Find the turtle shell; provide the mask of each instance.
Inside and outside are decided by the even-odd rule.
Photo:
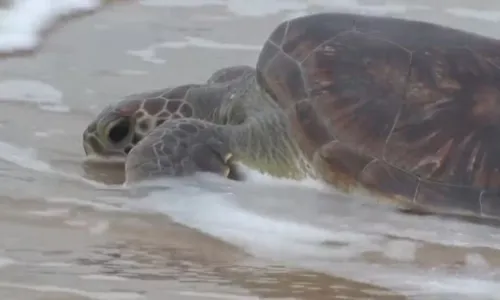
[[[282,23],[270,35],[259,56],[257,66],[257,79],[261,87],[287,112],[292,124],[293,136],[308,159],[320,158],[324,179],[337,186],[359,184],[390,199],[402,199],[421,207],[439,211],[500,218],[500,41],[472,33],[423,22],[393,18],[334,13],[323,13],[296,18]]]

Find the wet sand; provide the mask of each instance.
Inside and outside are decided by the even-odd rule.
[[[7,299],[237,299],[405,299],[401,295],[376,286],[304,269],[290,267],[274,261],[256,257],[239,248],[178,224],[161,214],[154,215],[120,211],[120,200],[114,205],[100,204],[99,199],[120,198],[126,191],[92,185],[81,178],[88,178],[105,184],[121,182],[121,168],[113,172],[85,168],[82,164],[83,152],[81,145],[82,130],[101,108],[129,94],[179,84],[204,81],[215,69],[236,64],[254,64],[260,47],[272,28],[291,14],[282,14],[252,18],[228,18],[228,12],[218,7],[188,8],[147,7],[127,1],[111,3],[98,13],[81,16],[52,29],[35,54],[4,58],[0,64],[0,97],[3,109],[0,115],[0,152],[5,153],[0,161],[1,190],[0,215],[0,268],[0,295]],[[437,264],[460,265],[471,252],[477,253],[491,266],[500,266],[500,259],[496,251],[485,248],[473,250],[429,244],[418,249],[428,254],[417,255],[417,265],[432,267]],[[19,101],[2,91],[2,82],[16,80],[27,87],[21,97],[31,100]],[[475,20],[469,24],[461,19],[449,19],[450,23],[482,29],[486,34],[496,31]],[[438,14],[415,12],[409,14],[419,15],[438,20]],[[367,260],[378,262],[384,259],[376,254],[367,254]],[[178,50],[183,42],[199,45]]]

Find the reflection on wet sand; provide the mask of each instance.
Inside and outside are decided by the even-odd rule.
[[[99,182],[106,184],[113,185],[122,184],[125,180],[124,166],[123,163],[108,163],[104,164],[89,162],[85,162],[81,163],[84,174],[84,177],[87,179]]]
[[[405,299],[404,297],[388,290],[372,285],[316,272],[291,268],[268,261],[257,259],[238,248],[188,228],[159,219],[151,220],[150,226],[157,229],[138,231],[120,228],[120,234],[126,232],[125,236],[121,236],[120,241],[110,244],[105,244],[95,248],[93,257],[77,259],[78,264],[96,266],[101,274],[116,276],[139,280],[172,281],[193,285],[200,284],[214,284],[218,286],[237,287],[248,291],[251,295],[263,298],[310,299],[320,300],[335,299],[381,299],[388,300]]]

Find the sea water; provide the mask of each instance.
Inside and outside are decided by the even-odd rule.
[[[443,219],[433,216],[414,216],[401,214],[390,208],[341,194],[313,180],[298,182],[278,179],[246,169],[249,179],[246,183],[230,182],[206,174],[178,180],[158,180],[147,186],[128,187],[119,185],[108,185],[83,178],[77,174],[58,169],[39,157],[36,145],[21,145],[0,141],[0,160],[42,176],[78,182],[89,189],[107,189],[120,191],[126,196],[87,198],[79,194],[65,197],[48,195],[43,198],[49,203],[76,205],[102,211],[121,213],[162,214],[177,223],[245,250],[253,255],[293,266],[380,285],[420,299],[498,299],[500,288],[500,264],[495,263],[500,255],[500,229],[454,220]],[[7,53],[43,47],[43,33],[64,17],[81,13],[98,13],[104,4],[96,0],[21,0],[2,10],[0,26],[0,52]],[[315,8],[389,14],[404,14],[410,11],[431,11],[432,6],[401,1],[385,1],[373,4],[350,0],[339,1],[305,0],[246,1],[242,0],[141,0],[141,4],[148,7],[181,7],[188,8],[206,6],[222,8],[234,18],[260,17],[278,14],[286,16],[306,14]],[[21,77],[0,81],[0,102],[35,105],[41,110],[62,114],[70,113],[71,107],[65,102],[61,91],[46,82]],[[261,45],[242,42],[228,43],[205,38],[186,35],[181,40],[168,40],[149,45],[142,49],[124,49],[129,55],[138,57],[146,63],[165,64],[165,60],[157,56],[157,51],[163,49],[178,51],[191,47],[221,51],[260,51]],[[457,17],[473,18],[495,22],[500,20],[500,11],[457,6],[444,7],[444,12]],[[443,265],[432,254],[445,255],[459,251],[457,266]],[[50,218],[68,213],[64,209],[31,211],[33,215]],[[47,292],[65,290],[54,286],[18,284],[18,288],[39,290]],[[105,220],[88,226],[92,234],[101,234],[108,230],[109,225]],[[111,294],[75,292],[80,296],[98,299],[110,299]],[[40,138],[60,134],[61,128],[48,131],[38,131],[33,134]],[[137,295],[123,295],[116,292],[115,299],[136,299]],[[73,221],[72,226],[87,226],[88,221]],[[0,265],[16,263],[6,257]],[[0,283],[0,286],[16,287],[15,283]],[[12,176],[10,172],[0,171],[4,177]]]

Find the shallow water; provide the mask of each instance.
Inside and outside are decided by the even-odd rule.
[[[389,208],[347,198],[313,182],[296,183],[276,180],[249,171],[251,182],[231,183],[208,176],[160,182],[154,186],[126,189],[119,185],[122,176],[120,168],[95,169],[82,164],[81,134],[84,127],[102,107],[128,94],[182,83],[203,81],[217,68],[235,64],[254,64],[261,45],[273,27],[285,18],[316,11],[341,10],[418,18],[499,36],[500,4],[493,1],[391,1],[261,0],[252,2],[240,0],[175,0],[111,1],[101,8],[98,1],[67,1],[66,6],[46,8],[61,1],[30,0],[21,7],[3,11],[0,26],[0,51],[5,53],[0,64],[0,174],[0,296],[11,299],[312,299],[500,299],[500,228],[447,219],[399,214]],[[74,8],[84,9],[87,13],[68,19]],[[7,56],[10,52],[34,49],[35,53]],[[56,21],[55,14],[65,17]]]

